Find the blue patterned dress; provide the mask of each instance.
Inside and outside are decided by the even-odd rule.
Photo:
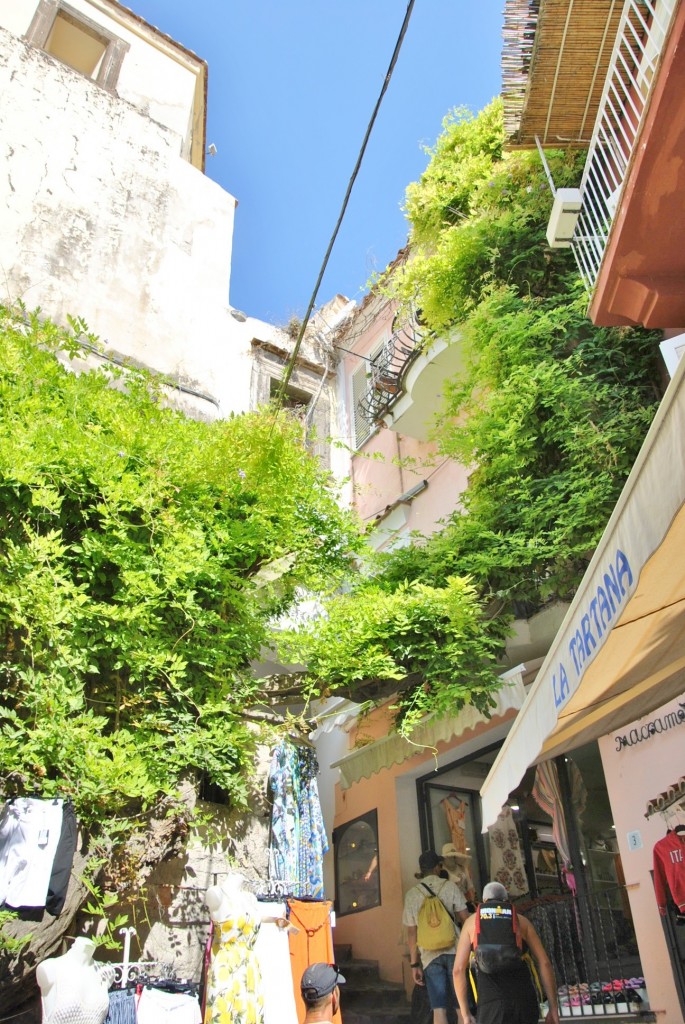
[[[269,786],[273,803],[272,807],[270,872],[272,878],[286,882],[290,893],[300,896],[323,897],[323,857],[329,847],[322,815],[316,779],[318,768],[315,752],[309,748],[300,748],[283,740],[274,751],[270,767]]]

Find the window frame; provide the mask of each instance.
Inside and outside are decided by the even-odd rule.
[[[377,427],[365,420],[359,410],[359,403],[362,395],[366,393],[368,383],[372,376],[374,362],[383,353],[390,337],[385,337],[379,342],[373,346],[367,354],[363,355],[359,354],[360,365],[355,368],[350,375],[350,397],[354,447],[356,451],[360,450],[376,431]],[[364,384],[362,390],[357,390],[356,382],[363,378]],[[360,422],[364,422],[365,430],[361,431],[357,428]]]
[[[377,809],[373,809],[336,827],[333,832],[335,889],[335,910],[338,917],[347,916],[364,912],[382,905],[380,867],[380,851]],[[340,901],[340,893],[341,887],[350,882],[341,882],[340,878],[341,858],[341,842],[346,832],[353,826],[364,823],[371,829],[375,839],[375,849],[374,856],[376,860],[375,870],[376,878],[373,884],[376,893],[375,900],[367,905],[343,908]],[[373,891],[370,885],[369,892]]]
[[[67,67],[72,67],[45,48],[57,19],[60,14],[100,39],[106,44],[97,75],[92,77],[76,69],[71,69],[111,93],[116,93],[116,87],[124,57],[130,48],[130,44],[114,35],[101,25],[86,16],[63,0],[40,0],[24,38],[26,42],[40,49]]]

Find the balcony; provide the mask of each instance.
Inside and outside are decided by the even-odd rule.
[[[359,402],[359,408],[364,419],[370,424],[378,424],[402,392],[402,381],[407,368],[420,351],[426,336],[417,319],[413,316],[404,324],[393,323],[393,333],[381,350],[369,363],[368,385]]]
[[[675,0],[627,0],[624,6],[596,120],[581,185],[582,208],[571,245],[584,283],[593,296],[589,314],[595,323],[606,325],[637,324],[665,327],[685,324],[685,304],[681,285],[685,264],[681,239],[684,143],[682,129],[685,110],[685,61],[678,45],[682,32],[683,12]]]
[[[423,442],[429,438],[434,415],[440,404],[445,381],[456,374],[462,367],[461,347],[457,338],[438,338],[428,331],[414,318],[395,330],[381,351],[371,360],[367,387],[359,402],[360,414],[370,424],[382,423],[390,429]]]

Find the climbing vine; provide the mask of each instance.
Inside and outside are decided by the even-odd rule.
[[[657,336],[644,330],[595,328],[586,317],[587,298],[579,282],[570,251],[549,248],[544,234],[551,204],[549,186],[537,152],[504,152],[501,102],[497,99],[476,117],[461,109],[447,116],[424,175],[407,189],[406,211],[411,227],[408,256],[375,285],[410,311],[419,309],[425,328],[461,347],[463,370],[444,386],[433,435],[440,452],[471,468],[468,488],[459,498],[460,506],[438,532],[376,559],[352,593],[333,601],[319,636],[306,636],[299,652],[319,680],[333,684],[382,673],[397,681],[399,714],[407,729],[419,713],[456,711],[466,699],[476,704],[493,691],[497,656],[502,654],[508,623],[551,600],[570,598],[578,585],[640,447],[660,397]],[[426,615],[417,630],[406,606],[410,595],[423,595],[432,609],[453,603],[456,585],[471,615],[468,630],[461,619],[454,635],[445,632],[437,615]],[[559,151],[547,154],[557,186],[577,184],[585,154]],[[337,634],[336,659],[326,656],[325,647]]]
[[[328,591],[348,572],[350,555],[359,545],[359,531],[340,505],[317,461],[307,453],[297,422],[267,410],[212,423],[194,422],[166,407],[164,385],[141,371],[109,368],[73,373],[73,357],[81,353],[75,335],[20,310],[1,308],[0,317],[0,775],[5,794],[32,792],[72,797],[81,822],[96,827],[148,807],[189,772],[203,772],[238,804],[244,799],[260,717],[253,709],[267,699],[249,666],[269,641],[273,620],[289,606],[298,587]]]

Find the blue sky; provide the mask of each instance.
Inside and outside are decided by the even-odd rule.
[[[389,63],[406,8],[406,0],[193,0],[126,0],[135,12],[205,59],[209,64],[208,141],[217,147],[217,156],[207,158],[207,173],[237,198],[230,303],[254,316],[279,324],[305,312],[368,123]],[[401,210],[406,184],[419,177],[428,160],[422,147],[435,143],[444,115],[456,105],[479,111],[500,90],[501,1],[416,0],[410,25],[318,297],[318,305],[338,292],[359,300],[372,273],[383,269],[407,239],[407,225]]]

